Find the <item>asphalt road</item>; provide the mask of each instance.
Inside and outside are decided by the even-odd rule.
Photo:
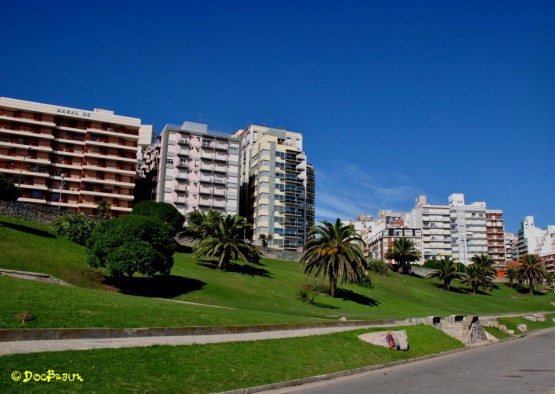
[[[524,393],[555,394],[555,329],[548,329],[517,339],[430,359],[346,377],[267,392],[274,394],[280,393],[327,394],[347,393],[351,394],[362,393],[413,393],[440,394],[459,393],[472,394],[487,393],[520,394]]]

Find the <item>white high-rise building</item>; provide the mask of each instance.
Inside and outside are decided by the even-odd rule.
[[[254,225],[251,234],[253,242],[259,242],[261,236],[270,237],[269,246],[299,252],[304,246],[310,223],[314,221],[314,172],[312,167],[307,164],[307,158],[303,150],[303,141],[302,134],[286,130],[254,125],[239,130],[232,136],[239,140],[241,145],[240,162],[240,200],[239,213]]]
[[[452,255],[451,215],[449,206],[428,204],[426,196],[422,195],[416,198],[414,208],[410,213],[410,221],[412,221],[412,227],[422,229],[422,252],[423,260],[427,261],[432,259],[439,260]]]
[[[452,252],[454,258],[465,265],[469,265],[473,256],[481,254],[488,254],[488,250],[486,230],[486,202],[476,202],[466,206],[464,200],[464,195],[456,193],[449,196],[449,205],[451,220]]]

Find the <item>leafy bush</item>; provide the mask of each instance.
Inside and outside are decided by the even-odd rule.
[[[131,276],[136,272],[146,275],[151,276],[158,272],[162,274],[169,274],[173,263],[173,257],[176,247],[173,228],[159,219],[136,215],[128,215],[115,219],[107,220],[96,227],[91,235],[87,252],[87,258],[90,266],[94,268],[105,267],[109,276],[120,277],[124,275]]]
[[[367,288],[372,288],[372,282],[369,273],[366,273],[360,277],[357,283],[361,286]]]
[[[185,219],[183,215],[171,204],[163,202],[158,202],[147,200],[148,201],[143,201],[135,205],[132,210],[132,215],[139,215],[158,219],[170,225],[174,231],[174,235],[183,228],[183,226]]]
[[[312,304],[316,295],[322,293],[329,294],[329,287],[322,283],[318,281],[305,281],[299,285],[299,289],[297,291],[297,298],[303,302],[308,302]]]
[[[71,241],[81,245],[86,245],[87,242],[93,230],[98,225],[96,221],[82,214],[68,214],[57,218],[52,221],[51,226],[54,232],[60,235],[64,235]]]
[[[389,270],[388,266],[386,262],[382,260],[369,260],[371,261],[367,262],[367,269],[378,274],[384,276],[388,275],[389,271]]]
[[[427,261],[423,264],[424,269],[425,268],[434,269],[438,269],[439,267],[439,261],[435,259],[432,259]]]

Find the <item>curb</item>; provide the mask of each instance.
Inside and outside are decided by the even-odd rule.
[[[168,336],[211,335],[249,333],[273,331],[278,331],[320,328],[341,327],[384,326],[405,323],[393,320],[375,320],[371,321],[320,322],[310,323],[270,324],[242,326],[203,326],[181,327],[149,328],[71,328],[49,329],[0,329],[0,342],[43,340],[78,339],[128,338],[139,337]]]

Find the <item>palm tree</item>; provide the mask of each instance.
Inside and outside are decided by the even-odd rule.
[[[519,260],[520,265],[516,266],[516,279],[520,281],[529,281],[529,294],[532,295],[534,294],[534,283],[539,283],[543,279],[547,278],[547,272],[543,263],[540,257],[536,254],[527,254],[520,257]]]
[[[505,271],[505,274],[509,281],[508,287],[513,287],[515,283],[517,275],[516,274],[516,269],[514,266],[510,266],[512,267],[508,267]]]
[[[97,206],[98,215],[100,218],[104,218],[107,212],[111,210],[112,204],[111,202],[106,200],[102,200]]]
[[[210,235],[210,232],[212,228],[212,224],[216,223],[221,216],[221,214],[216,211],[211,210],[207,212],[207,213],[195,210],[188,213],[188,223],[187,228],[186,235],[192,235],[195,239],[204,238]]]
[[[307,275],[313,272],[317,276],[321,274],[328,277],[330,288],[330,295],[334,297],[338,280],[342,283],[348,280],[356,282],[364,275],[366,264],[364,255],[361,247],[364,243],[352,225],[343,225],[338,218],[334,224],[324,221],[319,225],[313,227],[310,231],[308,235],[310,239],[305,246],[305,251],[300,261],[305,266],[304,273]]]
[[[218,260],[218,269],[225,270],[232,259],[236,259],[240,258],[246,262],[257,262],[260,256],[255,246],[248,243],[242,238],[243,230],[250,226],[247,222],[245,218],[237,215],[228,215],[224,217],[219,215],[211,222],[206,224],[205,230],[208,235],[195,245],[193,256],[197,257],[204,256],[211,258],[216,257]]]
[[[476,294],[479,286],[484,284],[482,271],[479,265],[475,264],[471,264],[466,267],[466,271],[460,283],[470,285],[472,288],[472,294]]]
[[[460,279],[463,277],[463,273],[459,272],[457,264],[450,256],[446,256],[444,259],[439,261],[437,270],[432,273],[428,275],[428,278],[435,278],[443,280],[443,290],[450,290],[450,282],[455,279]]]
[[[482,285],[486,288],[491,288],[493,281],[497,274],[497,269],[494,261],[491,256],[482,253],[478,255],[474,255],[471,259],[472,263],[480,267],[481,272],[483,281]]]
[[[410,273],[410,262],[418,261],[420,258],[420,252],[416,249],[415,244],[411,239],[403,237],[393,240],[392,248],[388,250],[385,257],[388,259],[392,259],[396,261],[399,265],[399,271],[406,273]]]

